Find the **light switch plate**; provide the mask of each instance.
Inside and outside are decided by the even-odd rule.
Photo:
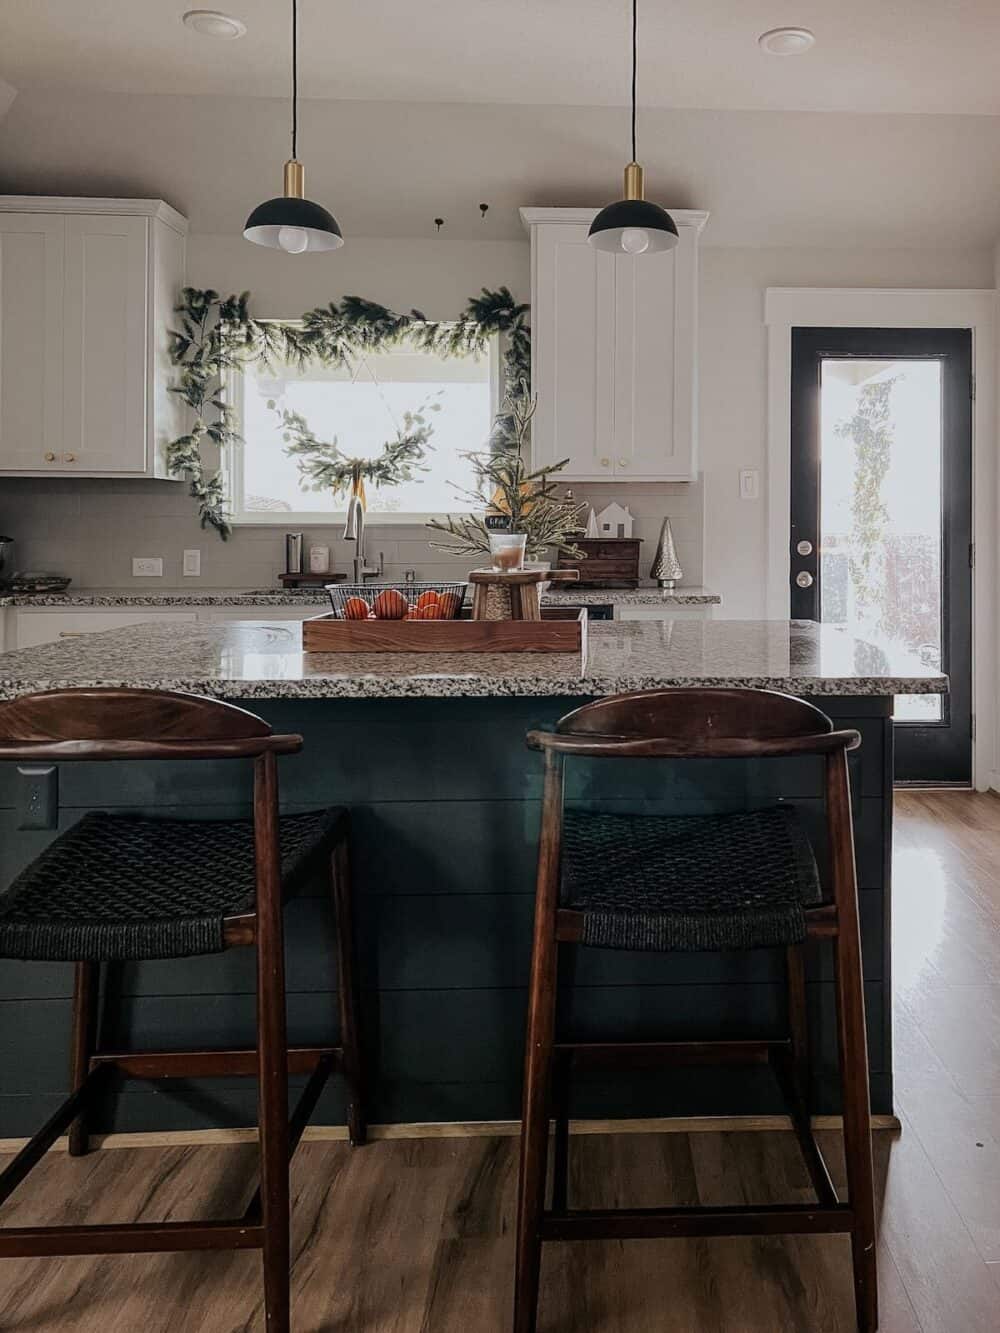
[[[185,576],[200,576],[201,572],[201,554],[200,549],[195,548],[193,549],[185,549],[183,555],[182,574]]]
[[[45,830],[57,828],[59,803],[58,788],[58,768],[53,765],[18,765],[16,791],[17,828],[23,830]]]
[[[741,499],[748,500],[754,500],[759,498],[759,471],[755,469],[744,469],[739,471],[739,494]]]
[[[132,557],[132,577],[163,577],[163,561],[161,557]]]

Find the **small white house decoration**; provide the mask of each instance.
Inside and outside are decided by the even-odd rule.
[[[633,518],[628,507],[613,502],[597,514],[597,524],[600,536],[610,538],[631,538],[633,533]]]

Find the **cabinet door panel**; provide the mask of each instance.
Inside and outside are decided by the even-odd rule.
[[[147,367],[146,313],[147,291],[147,221],[144,217],[74,216],[67,218],[65,302],[65,382],[63,471],[141,473],[146,469],[146,389]]]
[[[148,623],[193,622],[197,619],[195,611],[159,612],[153,610],[119,611],[113,609],[105,611],[84,608],[76,611],[41,611],[23,610],[17,612],[16,641],[19,648],[33,647],[79,637],[107,630]]]
[[[593,250],[578,226],[540,228],[534,260],[538,293],[533,310],[534,384],[546,387],[538,395],[538,407],[533,426],[536,464],[570,460],[561,476],[567,480],[608,479],[613,471],[614,256]]]
[[[0,471],[43,471],[57,468],[62,439],[62,314],[65,218],[35,214],[0,214]]]
[[[668,252],[636,257],[616,256],[615,457],[615,471],[622,479],[658,480],[671,475],[687,476],[687,451],[679,461],[675,441],[675,252]]]

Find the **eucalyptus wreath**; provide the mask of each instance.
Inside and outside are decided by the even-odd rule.
[[[256,361],[270,368],[287,362],[303,370],[311,363],[350,367],[357,356],[407,345],[449,356],[483,353],[492,335],[503,335],[504,407],[496,418],[490,444],[499,448],[512,444],[514,428],[510,405],[526,394],[530,376],[529,305],[516,302],[507,287],[471,297],[456,321],[431,321],[418,309],[405,314],[353,295],[309,311],[298,321],[260,321],[249,314],[249,293],[224,297],[210,289],[184,288],[176,311],[179,327],[170,331],[170,355],[179,377],[173,388],[193,415],[190,429],[167,446],[168,471],[188,478],[190,495],[197,501],[202,527],[214,527],[224,540],[231,532],[221,455],[241,443],[231,407],[222,392],[225,377]],[[333,479],[346,464],[352,471],[360,460],[346,458],[337,447],[314,439],[302,418],[290,413],[284,423],[304,470],[318,487],[325,468]],[[369,460],[393,468],[419,466],[431,430],[421,410],[406,417],[396,440],[387,443],[382,460]],[[214,445],[221,460],[213,465],[202,452]]]

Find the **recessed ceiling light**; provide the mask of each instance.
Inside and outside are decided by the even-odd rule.
[[[799,55],[808,51],[816,42],[815,34],[808,29],[795,27],[781,27],[763,33],[758,39],[759,46],[768,54],[783,56]]]
[[[240,20],[215,10],[190,10],[183,15],[183,23],[201,35],[213,38],[230,40],[242,37],[247,31],[246,25]]]

